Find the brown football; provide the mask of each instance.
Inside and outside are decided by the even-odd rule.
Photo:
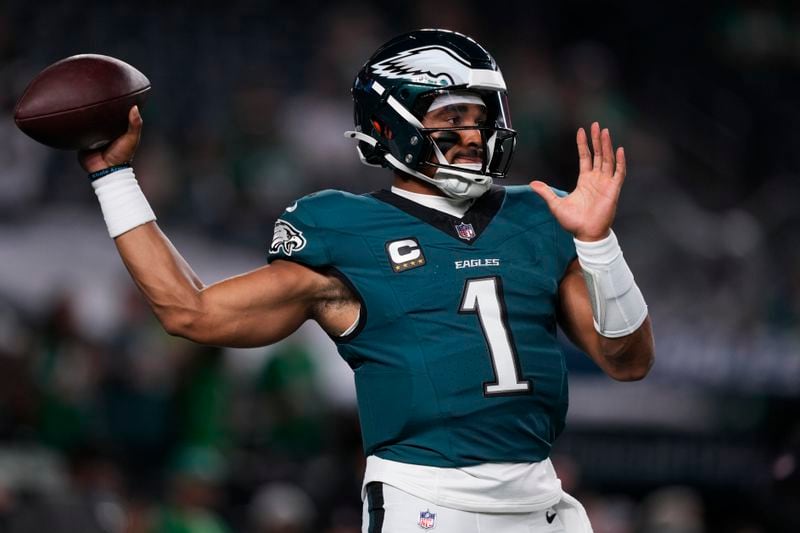
[[[125,132],[127,128],[129,109],[134,105],[142,106],[150,90],[150,82],[140,71],[128,64],[112,57],[92,54],[84,54],[66,58],[47,67],[32,80],[15,107],[15,122],[22,131],[40,143],[59,149],[75,150],[100,148]]]

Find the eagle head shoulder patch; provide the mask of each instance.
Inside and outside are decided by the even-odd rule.
[[[301,250],[306,246],[307,242],[302,232],[296,228],[290,223],[282,219],[278,219],[275,224],[272,241],[269,250],[269,254],[276,254],[280,252],[290,257],[293,253]]]

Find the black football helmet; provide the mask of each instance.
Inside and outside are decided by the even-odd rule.
[[[474,40],[460,33],[438,29],[423,29],[402,35],[381,46],[359,71],[353,86],[355,130],[344,134],[358,141],[358,155],[365,164],[392,168],[435,185],[447,195],[456,198],[474,198],[487,191],[494,178],[505,178],[514,150],[517,134],[512,128],[508,107],[506,84],[492,56]],[[421,121],[433,101],[445,94],[478,96],[485,106],[485,118],[477,125],[441,128],[425,128]],[[455,132],[466,129],[479,130],[482,143],[482,164],[451,164],[445,159],[443,147],[452,146]],[[420,171],[425,166],[436,167],[432,178]]]

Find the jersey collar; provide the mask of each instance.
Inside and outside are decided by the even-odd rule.
[[[494,185],[490,190],[475,200],[461,218],[421,204],[411,199],[393,193],[388,190],[380,190],[368,194],[374,198],[390,205],[440,230],[460,242],[472,245],[478,240],[502,206],[505,196],[505,188]],[[471,233],[475,234],[469,238],[463,237]],[[470,226],[469,231],[465,231],[466,226]],[[459,227],[463,228],[461,233]]]
[[[416,193],[398,187],[392,186],[390,191],[394,194],[401,196],[424,206],[450,215],[461,219],[471,206],[474,200],[472,199],[459,199],[427,194]]]

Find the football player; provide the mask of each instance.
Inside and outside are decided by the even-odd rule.
[[[505,177],[515,146],[504,78],[490,54],[470,37],[444,30],[420,30],[397,37],[380,48],[363,66],[354,82],[355,129],[345,134],[355,140],[363,163],[392,169],[392,188],[362,195],[330,190],[310,195],[289,206],[276,222],[266,267],[207,286],[200,280],[160,230],[130,166],[143,125],[137,109],[131,109],[129,131],[104,150],[81,154],[81,162],[90,175],[112,238],[132,276],[168,333],[203,343],[238,347],[271,344],[284,338],[312,318],[329,334],[354,372],[367,466],[363,488],[365,533],[435,530],[448,533],[592,531],[581,504],[564,492],[548,457],[553,442],[563,428],[567,405],[567,378],[563,354],[556,336],[558,324],[612,379],[641,380],[653,365],[654,349],[648,310],[611,227],[626,168],[623,148],[614,149],[610,134],[596,123],[577,132],[579,175],[575,190],[567,195],[535,180],[528,186],[500,187],[493,180]]]

